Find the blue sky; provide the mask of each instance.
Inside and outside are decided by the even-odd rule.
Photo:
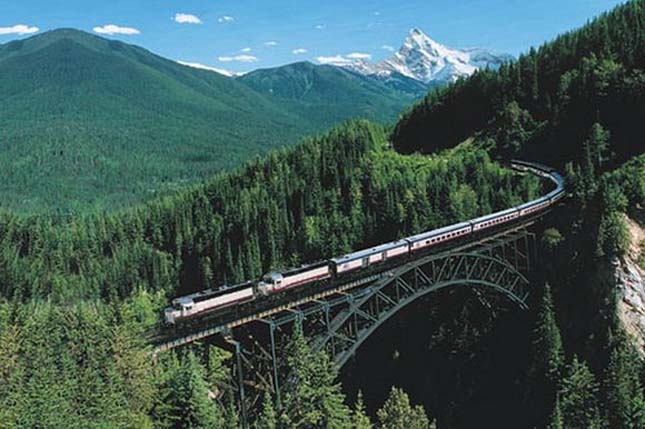
[[[222,69],[244,71],[303,60],[317,62],[317,58],[354,53],[368,55],[375,61],[392,54],[391,49],[398,49],[411,27],[418,27],[435,40],[451,47],[482,47],[517,55],[533,45],[538,45],[562,32],[582,25],[590,18],[621,3],[613,0],[321,0],[94,0],[0,0],[0,43],[57,28],[72,27],[101,34],[139,45],[168,58],[203,64]]]

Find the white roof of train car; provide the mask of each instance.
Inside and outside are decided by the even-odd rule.
[[[439,235],[457,229],[471,226],[469,222],[462,222],[460,223],[451,225],[437,229],[429,231],[424,232],[413,236],[407,237],[407,240],[414,242]]]
[[[513,212],[517,211],[517,207],[512,208],[497,212],[474,219],[470,221],[474,224],[491,219],[498,218],[496,217],[502,216],[513,213]]]
[[[385,251],[400,247],[403,245],[408,245],[408,242],[402,239],[392,242],[373,247],[374,248],[365,249],[349,254],[339,257],[329,259],[335,263],[344,263],[369,256],[373,254],[385,252]]]

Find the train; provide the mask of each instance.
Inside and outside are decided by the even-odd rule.
[[[537,214],[552,206],[565,196],[564,181],[561,175],[553,169],[537,163],[515,160],[510,163],[512,168],[520,172],[531,173],[550,180],[556,185],[555,189],[535,200],[494,213],[414,235],[344,255],[279,272],[270,272],[257,281],[247,281],[240,284],[205,290],[173,299],[170,306],[164,310],[164,316],[167,323],[173,325],[185,320],[195,318],[201,315],[218,311],[255,300],[310,286],[322,280],[331,279],[338,281],[361,270],[370,269],[387,261],[391,261],[430,250],[434,247],[511,222]]]

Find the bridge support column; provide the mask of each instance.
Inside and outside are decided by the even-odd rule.
[[[247,415],[244,381],[244,375],[242,361],[243,360],[241,344],[237,341],[230,339],[226,341],[228,341],[234,347],[237,373],[237,378],[239,397],[242,429],[249,429],[248,414]]]

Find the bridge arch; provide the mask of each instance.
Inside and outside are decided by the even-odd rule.
[[[356,299],[350,299],[346,308],[338,313],[327,322],[327,331],[320,334],[314,339],[313,346],[315,350],[326,349],[340,368],[355,354],[362,344],[388,320],[404,308],[420,298],[439,290],[451,287],[464,287],[487,288],[505,296],[522,310],[528,308],[526,301],[528,294],[529,280],[512,263],[496,256],[473,252],[461,252],[440,257],[432,256],[421,259],[392,272],[368,288],[366,292]]]

